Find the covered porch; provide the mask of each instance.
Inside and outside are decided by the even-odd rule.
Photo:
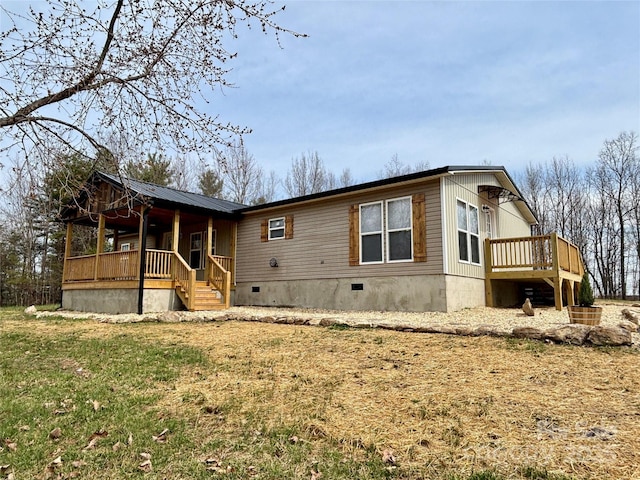
[[[129,311],[139,313],[186,308],[190,311],[224,309],[231,305],[234,286],[237,220],[231,212],[238,204],[229,205],[228,211],[224,211],[225,203],[203,195],[179,193],[171,188],[159,187],[131,180],[126,186],[127,192],[110,176],[99,174],[92,184],[93,194],[77,200],[77,207],[68,209],[65,216],[66,228],[65,253],[62,286],[64,307],[72,309],[105,309],[122,313]],[[95,253],[85,254],[74,249],[74,232],[81,226],[92,228],[96,231]],[[109,295],[109,304],[105,306],[101,295]],[[136,305],[131,305],[135,296]]]
[[[567,305],[574,305],[577,291],[581,282],[585,270],[583,261],[578,247],[555,233],[547,235],[512,238],[486,239],[484,245],[485,267],[485,289],[487,306],[495,306],[497,297],[497,291],[501,282],[507,281],[511,283],[530,283],[543,282],[553,288],[554,303],[556,310],[563,310],[563,295],[566,300]]]

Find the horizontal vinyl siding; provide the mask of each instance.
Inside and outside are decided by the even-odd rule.
[[[319,202],[302,206],[290,205],[275,210],[247,215],[240,223],[238,229],[237,282],[280,280],[342,278],[365,276],[370,277],[433,274],[442,273],[442,247],[440,225],[440,198],[437,180],[419,186],[391,189],[381,189],[376,192],[336,200],[324,199]],[[371,265],[349,266],[349,209],[350,205],[408,196],[420,192],[425,193],[427,245],[427,262],[414,262],[390,263]],[[293,238],[272,240],[265,242],[260,241],[260,227],[263,220],[286,216],[293,216]],[[274,256],[278,261],[278,268],[269,267],[269,261]]]

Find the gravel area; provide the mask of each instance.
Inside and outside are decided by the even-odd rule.
[[[507,336],[516,327],[530,327],[545,329],[567,325],[569,321],[566,308],[559,312],[552,307],[536,308],[534,316],[528,316],[520,309],[477,307],[448,313],[436,312],[418,312],[345,311],[310,309],[263,307],[233,307],[227,310],[203,312],[164,312],[139,315],[133,314],[103,314],[62,311],[37,313],[37,317],[54,315],[75,318],[88,318],[107,323],[120,323],[152,321],[209,321],[234,319],[252,321],[276,321],[286,319],[303,319],[309,324],[338,323],[358,327],[406,327],[406,329],[431,326],[470,327],[475,328],[485,326],[495,332],[502,332]],[[640,316],[640,306],[624,303],[599,303],[603,308],[601,325],[610,326],[617,326],[623,321],[622,310],[626,308],[630,309]],[[633,336],[633,344],[640,347],[640,333],[636,332]]]

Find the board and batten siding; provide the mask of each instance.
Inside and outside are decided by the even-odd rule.
[[[478,193],[478,186],[483,185],[503,186],[493,173],[464,173],[442,178],[444,225],[444,243],[448,258],[447,269],[448,274],[477,278],[484,278],[484,264],[483,243],[487,237],[486,224],[483,217],[482,206],[486,205],[494,209],[495,215],[495,238],[526,236],[530,236],[530,226],[519,210],[514,202],[504,202],[500,203],[495,199],[489,199],[486,193]],[[479,214],[480,256],[480,265],[463,262],[459,261],[457,222],[457,200],[461,200],[478,208]]]
[[[439,274],[443,272],[439,181],[433,180],[422,184],[392,188],[384,188],[334,199],[326,198],[302,205],[294,204],[246,214],[238,227],[238,252],[236,278],[238,283],[281,280],[374,277]],[[404,262],[349,266],[349,212],[352,205],[411,196],[419,193],[425,194],[426,244],[426,262]],[[292,237],[265,241],[261,241],[261,226],[265,220],[289,216],[293,221]],[[277,259],[278,267],[270,267],[271,258]]]

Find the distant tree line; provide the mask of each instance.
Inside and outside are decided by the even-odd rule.
[[[628,295],[640,296],[640,163],[638,134],[634,132],[623,132],[616,138],[605,141],[594,164],[586,169],[580,168],[568,157],[557,157],[546,163],[530,164],[517,182],[539,221],[534,233],[546,234],[554,231],[576,244],[581,251],[598,296],[604,298],[617,298],[626,299]]]

